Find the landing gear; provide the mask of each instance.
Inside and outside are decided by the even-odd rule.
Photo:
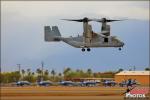
[[[88,53],[90,50],[90,48],[87,48]]]
[[[83,53],[85,50],[83,47],[82,49],[81,49]]]
[[[121,51],[121,48],[119,48],[119,51]]]
[[[88,53],[90,51],[92,50],[89,48],[87,48]],[[80,49],[82,50],[83,53],[85,50],[85,48]]]

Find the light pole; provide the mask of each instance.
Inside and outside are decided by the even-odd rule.
[[[20,75],[21,68],[21,64],[17,64],[18,70]]]
[[[21,73],[21,64],[17,64],[18,69],[19,73],[19,75],[21,75],[20,71]],[[20,82],[20,78],[19,76],[19,80]]]
[[[43,73],[44,67],[44,62],[42,60],[41,64],[42,70],[42,79],[41,79],[43,82],[43,75],[44,77]]]

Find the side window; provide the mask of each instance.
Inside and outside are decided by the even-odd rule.
[[[108,38],[104,38],[104,42],[108,42]]]

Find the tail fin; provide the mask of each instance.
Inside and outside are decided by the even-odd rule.
[[[45,41],[60,41],[60,39],[61,35],[57,26],[52,26],[52,31],[50,27],[51,26],[46,26],[44,27]]]

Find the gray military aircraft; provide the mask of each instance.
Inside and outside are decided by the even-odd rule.
[[[44,27],[45,37],[45,41],[50,42],[55,42],[62,41],[74,47],[79,48],[83,48],[81,49],[84,53],[86,47],[88,52],[89,50],[90,52],[90,48],[99,47],[118,47],[120,51],[122,46],[123,48],[124,44],[124,43],[115,36],[111,36],[110,33],[110,25],[106,24],[109,22],[118,21],[122,21],[120,20],[113,20],[104,18],[100,19],[90,19],[86,17],[82,18],[84,19],[63,19],[61,20],[74,21],[79,22],[83,22],[83,29],[84,31],[82,36],[78,35],[77,37],[62,37],[59,30],[57,26],[52,26],[52,30],[49,25]],[[101,31],[100,33],[96,33],[92,30],[92,26],[87,22],[91,22],[89,21],[94,21],[102,23]]]

